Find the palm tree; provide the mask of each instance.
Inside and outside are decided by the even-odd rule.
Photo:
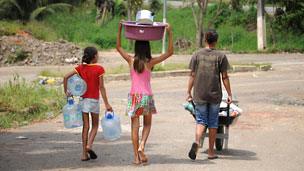
[[[53,4],[51,0],[0,0],[0,16],[4,16],[4,18],[15,19],[20,19],[24,21],[30,19],[36,19],[44,15],[56,12],[56,11],[61,10],[71,9],[72,5],[65,3],[54,3]]]

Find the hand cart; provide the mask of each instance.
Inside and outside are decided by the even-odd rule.
[[[216,148],[216,150],[221,151],[223,148],[224,145],[225,149],[228,149],[229,131],[229,127],[238,116],[232,117],[231,118],[230,111],[230,104],[227,104],[226,107],[220,107],[220,113],[224,111],[225,112],[227,113],[227,116],[223,116],[219,115],[218,127],[217,132],[215,144]],[[203,147],[204,139],[207,137],[209,137],[209,132],[208,134],[207,129],[206,127],[204,134],[201,139],[200,145],[198,145],[202,148]],[[195,119],[194,111],[195,105],[193,102],[194,101],[189,101],[190,103],[193,107],[190,109],[185,106],[185,109],[189,111],[191,111],[190,112],[194,118]],[[236,102],[237,104],[237,100],[232,102]]]

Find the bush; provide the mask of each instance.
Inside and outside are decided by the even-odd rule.
[[[53,117],[59,114],[64,104],[64,97],[61,89],[49,88],[44,87],[33,83],[26,83],[25,80],[17,76],[14,76],[13,80],[10,81],[4,84],[0,85],[0,128],[6,128],[19,126],[24,125],[36,120],[41,120],[47,118],[47,112],[53,112]]]

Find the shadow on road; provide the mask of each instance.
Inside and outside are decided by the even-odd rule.
[[[96,160],[91,160],[87,162],[80,162],[81,152],[81,134],[77,133],[63,132],[58,132],[36,132],[6,133],[0,133],[0,170],[32,170],[55,169],[62,169],[91,168],[104,167],[108,166],[113,167],[130,166],[133,159],[132,145],[129,136],[127,135],[122,136],[118,141],[112,142],[107,142],[103,140],[101,135],[97,136],[93,147],[99,158]],[[149,156],[151,165],[158,164],[212,164],[214,163],[207,160],[198,160],[195,162],[190,161],[186,156],[182,156],[185,158],[171,157],[175,154],[168,155],[152,154]],[[26,139],[17,139],[18,136],[23,136],[28,138]],[[150,147],[157,146],[157,144],[149,143]]]
[[[256,153],[251,151],[239,149],[225,149],[221,151],[216,151],[216,154],[220,156],[220,159],[229,160],[258,160],[257,156],[256,158]],[[202,152],[207,154],[207,150],[206,150]]]

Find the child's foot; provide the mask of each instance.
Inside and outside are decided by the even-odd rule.
[[[213,159],[217,159],[219,157],[215,154],[214,150],[210,151],[212,150],[208,150],[208,159],[213,160]]]
[[[144,153],[144,149],[140,147],[138,150],[139,158],[142,163],[147,163],[148,161],[148,159]]]
[[[140,165],[141,163],[140,158],[139,160],[139,156],[137,156],[132,163],[134,165]]]
[[[90,160],[90,159],[87,154],[83,154],[81,160],[82,161],[86,161]]]

